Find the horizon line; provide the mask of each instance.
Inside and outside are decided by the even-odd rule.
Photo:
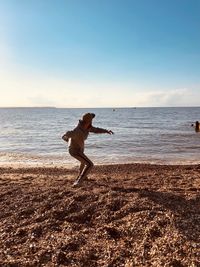
[[[46,106],[4,106],[0,106],[0,109],[27,109],[31,108],[38,109],[103,109],[105,108],[114,109],[131,108],[129,109],[144,108],[195,108],[200,107],[200,106],[193,106],[118,106],[100,107],[64,107]]]

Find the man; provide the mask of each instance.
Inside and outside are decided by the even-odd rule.
[[[78,177],[77,178],[73,185],[77,186],[83,182],[81,181],[84,181],[94,165],[92,161],[84,154],[84,143],[88,136],[90,132],[96,133],[97,134],[104,133],[113,134],[112,130],[108,130],[92,126],[92,121],[96,114],[92,113],[85,113],[82,118],[79,122],[77,126],[74,130],[66,132],[61,138],[67,142],[69,141],[69,154],[76,159],[80,161],[80,165]]]

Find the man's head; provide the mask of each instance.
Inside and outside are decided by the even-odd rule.
[[[84,121],[86,123],[91,123],[93,118],[95,117],[95,114],[93,113],[87,113],[82,116],[82,121]]]

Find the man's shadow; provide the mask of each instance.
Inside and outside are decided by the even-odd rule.
[[[181,196],[176,195],[170,192],[163,192],[147,190],[141,190],[139,193],[141,197],[146,197],[150,200],[167,209],[173,212],[174,216],[174,222],[177,229],[189,240],[197,242],[200,242],[200,194],[198,193],[194,199],[188,200]]]

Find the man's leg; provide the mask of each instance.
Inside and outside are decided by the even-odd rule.
[[[79,170],[79,174],[80,176],[85,166],[84,162],[81,162]]]
[[[89,173],[94,165],[92,161],[82,152],[79,152],[75,153],[71,152],[70,154],[75,158],[80,161],[81,164],[80,167],[79,171],[80,169],[79,175],[77,179],[74,184],[75,185],[77,185],[83,181]]]
[[[90,172],[94,165],[92,161],[83,153],[81,153],[81,157],[84,158],[85,162],[85,166],[81,174],[80,173],[80,177],[81,177],[83,178],[80,178],[84,180]]]

